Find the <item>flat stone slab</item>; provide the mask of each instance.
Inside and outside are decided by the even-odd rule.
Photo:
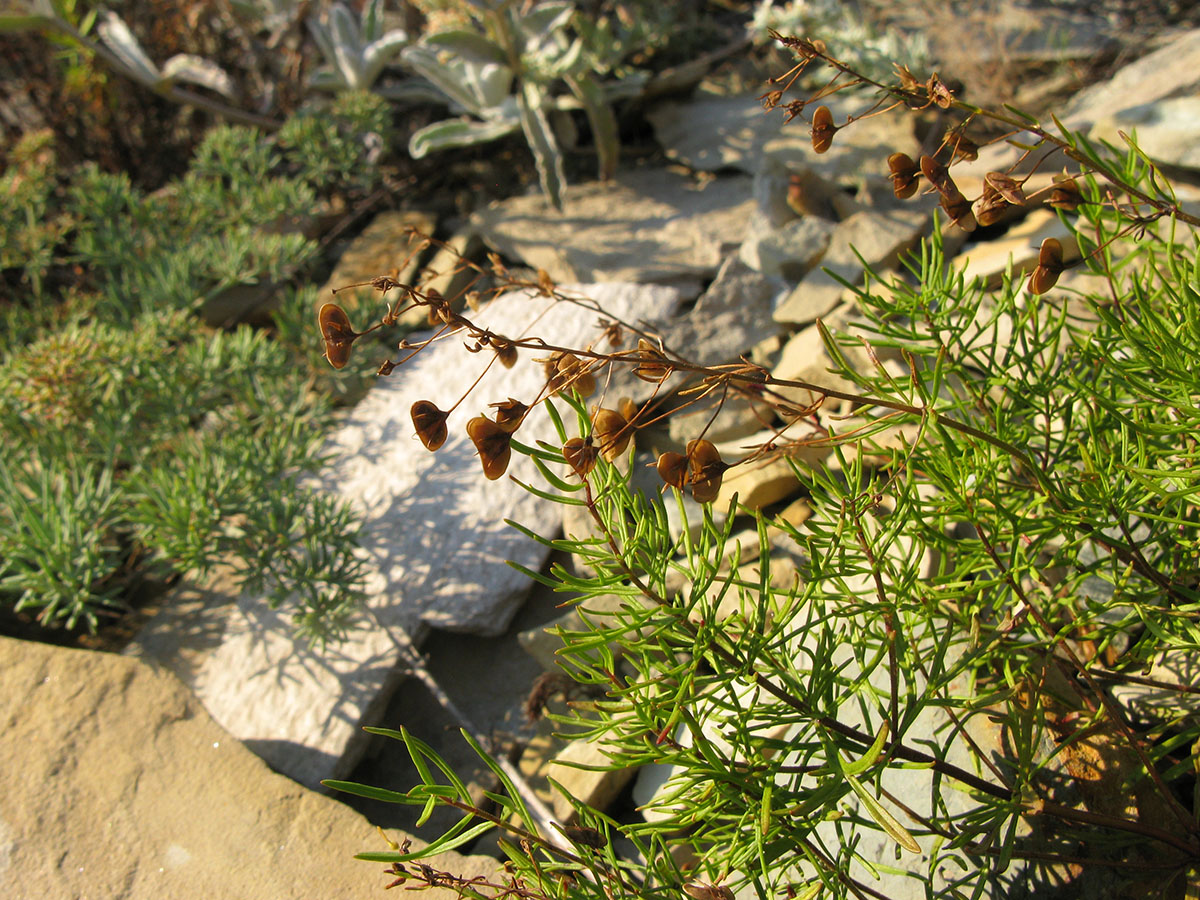
[[[344,803],[306,789],[276,773],[217,724],[173,674],[144,661],[116,655],[0,638],[0,770],[6,773],[0,816],[0,895],[9,900],[52,898],[105,898],[109,900],[203,900],[232,897],[254,900],[308,897],[348,900],[372,895],[387,883],[382,866],[353,859],[355,852],[388,849],[368,821]],[[460,875],[493,874],[498,863],[491,858],[446,853],[432,862]],[[430,900],[454,900],[455,892],[437,887]]]
[[[547,353],[522,350],[513,370],[494,364],[448,421],[449,437],[436,453],[427,452],[414,434],[409,409],[419,399],[449,410],[486,365],[491,353],[470,354],[457,335],[434,343],[376,385],[346,416],[320,452],[331,460],[319,477],[319,486],[346,499],[364,517],[361,539],[368,572],[365,618],[345,642],[319,651],[295,642],[286,611],[272,611],[262,598],[195,589],[154,620],[131,651],[163,659],[193,688],[213,717],[280,771],[306,784],[344,776],[359,759],[366,743],[361,726],[373,722],[404,673],[398,668],[408,636],[418,643],[430,628],[491,635],[502,633],[530,589],[530,580],[506,564],[508,559],[535,570],[542,566],[548,550],[504,523],[507,518],[550,538],[560,529],[561,508],[524,490],[511,479],[541,484],[541,477],[529,458],[514,453],[508,477],[489,483],[464,428],[468,420],[509,397],[532,403],[544,383],[543,367],[530,361]],[[680,293],[669,287],[607,284],[565,289],[582,302],[559,302],[524,291],[503,295],[473,316],[477,323],[512,338],[533,335],[571,347],[599,340],[601,310],[627,321],[668,319],[683,302]],[[538,407],[516,435],[523,444],[557,440],[549,417]],[[353,359],[351,365],[372,365],[377,361]]]
[[[494,204],[472,218],[472,224],[485,242],[501,254],[545,271],[558,283],[621,281],[643,283],[712,277],[727,254],[741,241],[754,207],[751,178],[743,175],[701,181],[675,170],[657,169],[621,173],[614,181],[570,186],[565,193],[563,213],[555,213],[541,196],[516,197]]]

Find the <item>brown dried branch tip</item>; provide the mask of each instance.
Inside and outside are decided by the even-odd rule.
[[[323,338],[326,358],[335,369],[342,369],[349,361],[352,344],[362,334],[354,331],[344,310],[336,304],[326,302],[319,311],[319,327]]]
[[[435,451],[443,445],[448,435],[446,423],[449,414],[441,410],[430,401],[420,400],[412,405],[410,412],[416,434],[428,451]]]
[[[1032,294],[1039,295],[1046,293],[1055,285],[1064,268],[1062,244],[1056,239],[1047,237],[1042,243],[1039,253],[1038,264],[1031,275],[1028,284],[1028,289]]]
[[[511,459],[511,434],[495,422],[482,415],[470,420],[467,425],[467,433],[476,448],[481,461],[485,477],[489,480],[497,480],[504,474]]]

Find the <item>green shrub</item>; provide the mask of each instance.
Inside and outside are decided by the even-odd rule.
[[[21,216],[5,220],[15,237],[0,264],[29,285],[6,309],[0,372],[0,426],[8,439],[1,477],[6,487],[0,506],[0,601],[34,613],[44,625],[94,628],[123,609],[129,586],[142,578],[205,572],[219,562],[231,566],[245,587],[292,607],[299,635],[316,642],[341,635],[357,602],[361,563],[354,554],[357,526],[347,509],[298,485],[297,474],[314,466],[313,449],[329,419],[330,402],[313,388],[320,371],[311,355],[292,338],[314,313],[315,292],[288,286],[310,270],[319,248],[305,232],[314,219],[318,184],[323,195],[359,191],[377,176],[357,176],[369,151],[359,127],[382,128],[382,106],[349,97],[333,124],[340,141],[331,152],[325,131],[294,128],[289,142],[243,127],[217,126],[204,137],[185,176],[148,196],[126,178],[90,166],[64,176],[66,188],[59,193],[53,163],[35,144],[13,156],[5,198]],[[274,331],[232,323],[249,310],[220,314],[231,327],[216,329],[202,322],[227,292],[248,288],[287,295],[273,318]],[[313,167],[311,159],[333,152],[338,165]]]
[[[1154,712],[1134,708],[1114,690],[1135,685],[1183,698],[1197,688],[1153,666],[1165,658],[1192,660],[1200,646],[1200,514],[1196,435],[1200,433],[1200,276],[1194,218],[1177,208],[1168,186],[1133,145],[1124,154],[1013,115],[967,107],[935,80],[881,86],[878,105],[941,106],[961,116],[941,155],[921,161],[948,214],[971,228],[988,203],[968,204],[941,166],[969,121],[983,115],[1032,132],[1039,151],[1058,146],[1083,169],[1078,197],[1065,180],[1046,190],[1083,251],[1075,267],[1048,243],[1030,279],[1011,272],[993,292],[948,263],[938,230],[898,277],[855,284],[865,324],[825,340],[838,372],[858,385],[853,392],[776,379],[755,366],[703,369],[655,349],[649,334],[637,351],[574,351],[602,385],[607,366],[634,366],[647,381],[677,370],[694,379],[690,403],[749,396],[795,422],[797,405],[772,391],[808,389],[814,398],[804,422],[832,397],[855,404],[854,419],[825,416],[801,438],[798,425],[738,460],[724,460],[702,437],[657,461],[668,496],[633,491],[626,469],[605,460],[653,411],[598,412],[579,397],[568,400],[570,427],[544,391],[560,443],[530,448],[475,422],[473,434],[488,469],[510,448],[534,456],[548,484],[535,491],[587,510],[596,536],[543,542],[583,564],[528,575],[579,598],[585,628],[561,632],[561,666],[584,694],[556,719],[565,735],[598,743],[610,770],[669,765],[671,775],[641,816],[619,821],[570,797],[578,826],[553,828],[495,759],[474,745],[501,785],[483,810],[436,752],[409,732],[378,731],[404,742],[422,782],[404,793],[334,781],[330,786],[385,801],[462,810],[463,818],[421,850],[399,845],[360,858],[392,864],[394,884],[451,886],[472,897],[732,899],[911,896],[975,898],[1067,882],[1074,896],[1101,882],[1128,896],[1182,896],[1200,862],[1200,810],[1194,790],[1200,722],[1193,708],[1174,701]],[[770,453],[791,457],[813,512],[802,524],[729,505],[690,522],[681,490],[710,500],[726,469]],[[508,864],[502,876],[468,881],[419,861],[474,840],[495,827]],[[804,65],[831,64],[856,77],[813,42],[786,40]],[[812,112],[814,146],[827,145],[840,125]],[[617,613],[588,613],[590,599],[620,597]],[[817,447],[831,448],[826,463],[803,465],[798,456]],[[856,370],[844,350],[866,346],[871,365]],[[752,515],[757,539],[734,541],[734,528]],[[893,160],[899,195],[915,163]],[[491,337],[468,321],[461,325],[477,342]],[[1077,266],[1097,281],[1067,282]]]

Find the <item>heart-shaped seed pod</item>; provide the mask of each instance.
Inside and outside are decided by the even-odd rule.
[[[596,380],[588,369],[588,365],[570,353],[556,353],[549,360],[546,367],[550,389],[557,394],[569,390],[574,390],[584,397],[590,396],[596,389]]]
[[[496,423],[485,416],[480,415],[470,420],[467,425],[467,434],[475,445],[482,464],[485,477],[489,480],[496,480],[504,474],[511,458],[511,435]]]
[[[979,146],[975,142],[964,134],[951,131],[946,134],[945,143],[951,148],[954,160],[975,161],[978,157]]]
[[[813,115],[811,129],[812,146],[817,154],[825,153],[830,147],[834,136],[838,129],[834,126],[832,114],[828,106],[818,106]]]
[[[490,404],[490,407],[496,410],[495,421],[501,428],[511,434],[515,432],[523,420],[529,408],[527,405],[513,398],[509,398],[506,402]]]
[[[336,304],[328,303],[322,306],[319,312],[319,327],[323,338],[326,358],[335,369],[342,369],[348,362],[353,342],[362,335],[354,331],[344,310]]]
[[[690,441],[687,447],[687,456],[690,472],[690,481],[693,498],[699,503],[711,503],[718,496],[724,472],[730,467],[721,460],[720,453],[710,441],[703,439]]]
[[[689,474],[687,457],[679,453],[667,451],[661,454],[658,458],[656,465],[656,469],[659,476],[666,484],[676,488],[682,489],[687,480]]]
[[[629,425],[626,419],[616,410],[601,408],[596,410],[592,418],[594,439],[598,442],[601,453],[607,461],[611,462],[621,455],[629,444],[633,429]]]
[[[504,368],[511,370],[518,360],[518,351],[515,345],[508,339],[498,335],[493,335],[489,341],[498,359]]]
[[[1081,202],[1082,198],[1078,184],[1074,179],[1067,176],[1056,176],[1054,185],[1049,196],[1048,203],[1053,208],[1069,212],[1076,210]]]
[[[669,376],[672,370],[665,357],[655,346],[645,339],[638,339],[638,350],[635,358],[642,360],[634,369],[634,373],[639,379],[653,383],[659,383]]]
[[[1032,294],[1041,295],[1053,288],[1065,267],[1063,261],[1063,249],[1061,243],[1055,238],[1046,238],[1042,243],[1039,253],[1038,264],[1031,275],[1028,284],[1028,289]]]
[[[562,450],[564,459],[581,479],[593,470],[598,457],[598,452],[591,437],[586,438],[572,438],[565,442]]]
[[[412,405],[410,413],[414,426],[417,435],[428,451],[435,451],[441,447],[447,438],[447,432],[446,421],[448,417],[448,413],[441,410],[430,401],[419,400]]]
[[[998,172],[988,172],[985,176],[985,191],[989,187],[995,191],[1007,202],[1015,206],[1023,206],[1027,199],[1020,182],[1008,175]]]
[[[888,159],[888,163],[895,196],[899,199],[906,199],[914,195],[919,185],[920,171],[916,163],[906,153],[898,152],[890,155]]]
[[[959,226],[964,232],[973,232],[977,226],[977,222],[973,213],[971,203],[959,192],[956,196],[942,195],[940,205],[953,222]]]

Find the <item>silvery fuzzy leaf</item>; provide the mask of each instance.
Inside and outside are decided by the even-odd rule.
[[[336,92],[346,88],[346,83],[341,74],[335,71],[330,67],[323,67],[312,74],[308,82],[309,86],[315,89]]]
[[[562,156],[556,142],[549,122],[542,107],[546,91],[533,81],[524,81],[518,98],[522,128],[535,160],[543,190],[557,210],[562,211],[562,195],[566,185]]]
[[[434,151],[455,147],[475,145],[492,141],[512,133],[520,128],[520,122],[516,120],[481,121],[465,118],[444,120],[422,128],[412,135],[409,142],[409,153],[412,158],[418,159]]]
[[[427,40],[418,45],[411,45],[403,50],[404,62],[435,85],[443,94],[460,108],[481,117],[491,118],[486,111],[501,104],[510,93],[513,74],[508,66],[495,60],[495,55],[489,52],[487,61],[481,61],[478,51],[495,46],[476,35],[469,40],[450,40],[451,34],[437,35],[438,40]],[[469,45],[476,52],[471,55],[475,58],[455,52],[456,48]]]
[[[207,59],[192,54],[177,54],[169,59],[162,68],[162,81],[169,82],[180,80],[190,82],[205,87],[230,99],[234,99],[236,91],[232,79],[223,69]]]
[[[568,2],[549,2],[538,4],[529,13],[516,19],[516,26],[522,42],[522,55],[530,54],[537,55],[546,51],[547,46],[558,39],[560,30],[565,27],[574,13],[574,5]]]
[[[409,41],[407,32],[400,30],[392,30],[368,45],[364,50],[362,55],[363,77],[366,86],[370,86],[379,76],[383,69],[399,52]]]
[[[550,80],[561,77],[576,68],[580,60],[583,48],[583,42],[581,38],[577,38],[555,59],[548,60],[543,70]]]
[[[618,126],[611,107],[605,98],[604,89],[590,71],[577,76],[567,76],[565,80],[576,98],[582,103],[589,121],[597,152],[598,178],[603,181],[612,178],[616,171],[619,155],[619,141]]]
[[[122,19],[114,13],[105,11],[97,27],[100,39],[144,83],[152,87],[159,82],[160,76],[157,66],[152,62]]]
[[[329,12],[329,26],[334,45],[334,62],[350,88],[362,88],[362,43],[358,24],[349,9],[343,4],[339,2],[333,5]]]
[[[63,21],[51,0],[32,0],[32,2],[22,2],[6,3],[4,11],[0,13],[0,31],[14,31],[34,29],[57,25]]]

